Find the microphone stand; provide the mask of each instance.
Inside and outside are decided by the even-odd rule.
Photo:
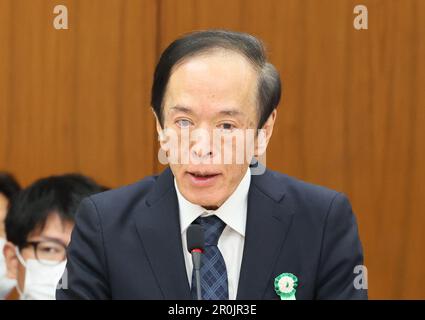
[[[202,300],[201,283],[200,271],[201,263],[201,257],[202,251],[198,249],[194,249],[193,251],[192,249],[192,260],[194,268],[196,285],[197,300]]]

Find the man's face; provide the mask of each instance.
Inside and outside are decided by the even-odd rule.
[[[178,149],[180,157],[178,163],[170,162],[170,167],[175,177],[179,189],[185,198],[191,202],[212,209],[219,207],[234,191],[247,171],[250,160],[253,155],[253,148],[255,140],[242,135],[242,144],[247,146],[243,151],[243,161],[236,161],[236,139],[232,139],[230,144],[212,142],[215,134],[221,133],[223,137],[231,135],[236,131],[244,133],[250,128],[252,133],[257,127],[258,120],[257,109],[257,72],[245,58],[237,53],[225,50],[220,50],[192,57],[174,67],[173,71],[168,83],[163,106],[163,123],[166,131],[171,129],[177,133],[179,143],[171,148]],[[223,160],[225,152],[231,152],[231,162]],[[162,129],[157,123],[157,129],[160,134]],[[183,154],[187,156],[187,161],[183,161]]]
[[[67,221],[62,221],[57,213],[53,213],[48,216],[45,226],[42,230],[37,229],[28,236],[28,242],[35,241],[52,241],[67,247],[69,244],[74,223]],[[21,290],[24,288],[25,278],[25,268],[19,261],[16,254],[15,247],[12,243],[8,242],[4,249],[4,252],[6,259],[8,271],[8,278],[16,279]],[[29,246],[19,251],[25,261],[29,259],[36,259],[33,247]]]

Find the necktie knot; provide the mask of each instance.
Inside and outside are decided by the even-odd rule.
[[[197,223],[201,225],[204,230],[205,246],[217,246],[219,237],[220,237],[225,227],[225,223],[218,217],[215,215],[210,215],[212,216],[203,217],[199,217],[194,221]]]

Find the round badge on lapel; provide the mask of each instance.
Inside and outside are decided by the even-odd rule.
[[[296,300],[295,296],[297,285],[298,287],[298,279],[294,274],[290,273],[283,273],[281,274],[275,278],[274,284],[275,290],[278,296],[280,296],[281,300]]]

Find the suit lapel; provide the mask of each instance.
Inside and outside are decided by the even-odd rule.
[[[191,299],[190,290],[187,277],[182,245],[177,196],[173,184],[173,176],[171,171],[168,167],[157,179],[152,191],[148,194],[146,202],[136,215],[136,225],[138,233],[153,271],[162,293],[165,299]]]
[[[245,243],[239,281],[237,299],[243,300],[258,299],[263,299],[265,293],[268,286],[274,286],[271,280],[274,275],[272,273],[275,263],[281,251],[292,220],[293,213],[292,209],[288,203],[284,201],[285,194],[282,190],[282,186],[273,185],[275,180],[270,172],[266,171],[263,175],[257,176],[252,176],[251,184],[248,196],[248,207]]]

